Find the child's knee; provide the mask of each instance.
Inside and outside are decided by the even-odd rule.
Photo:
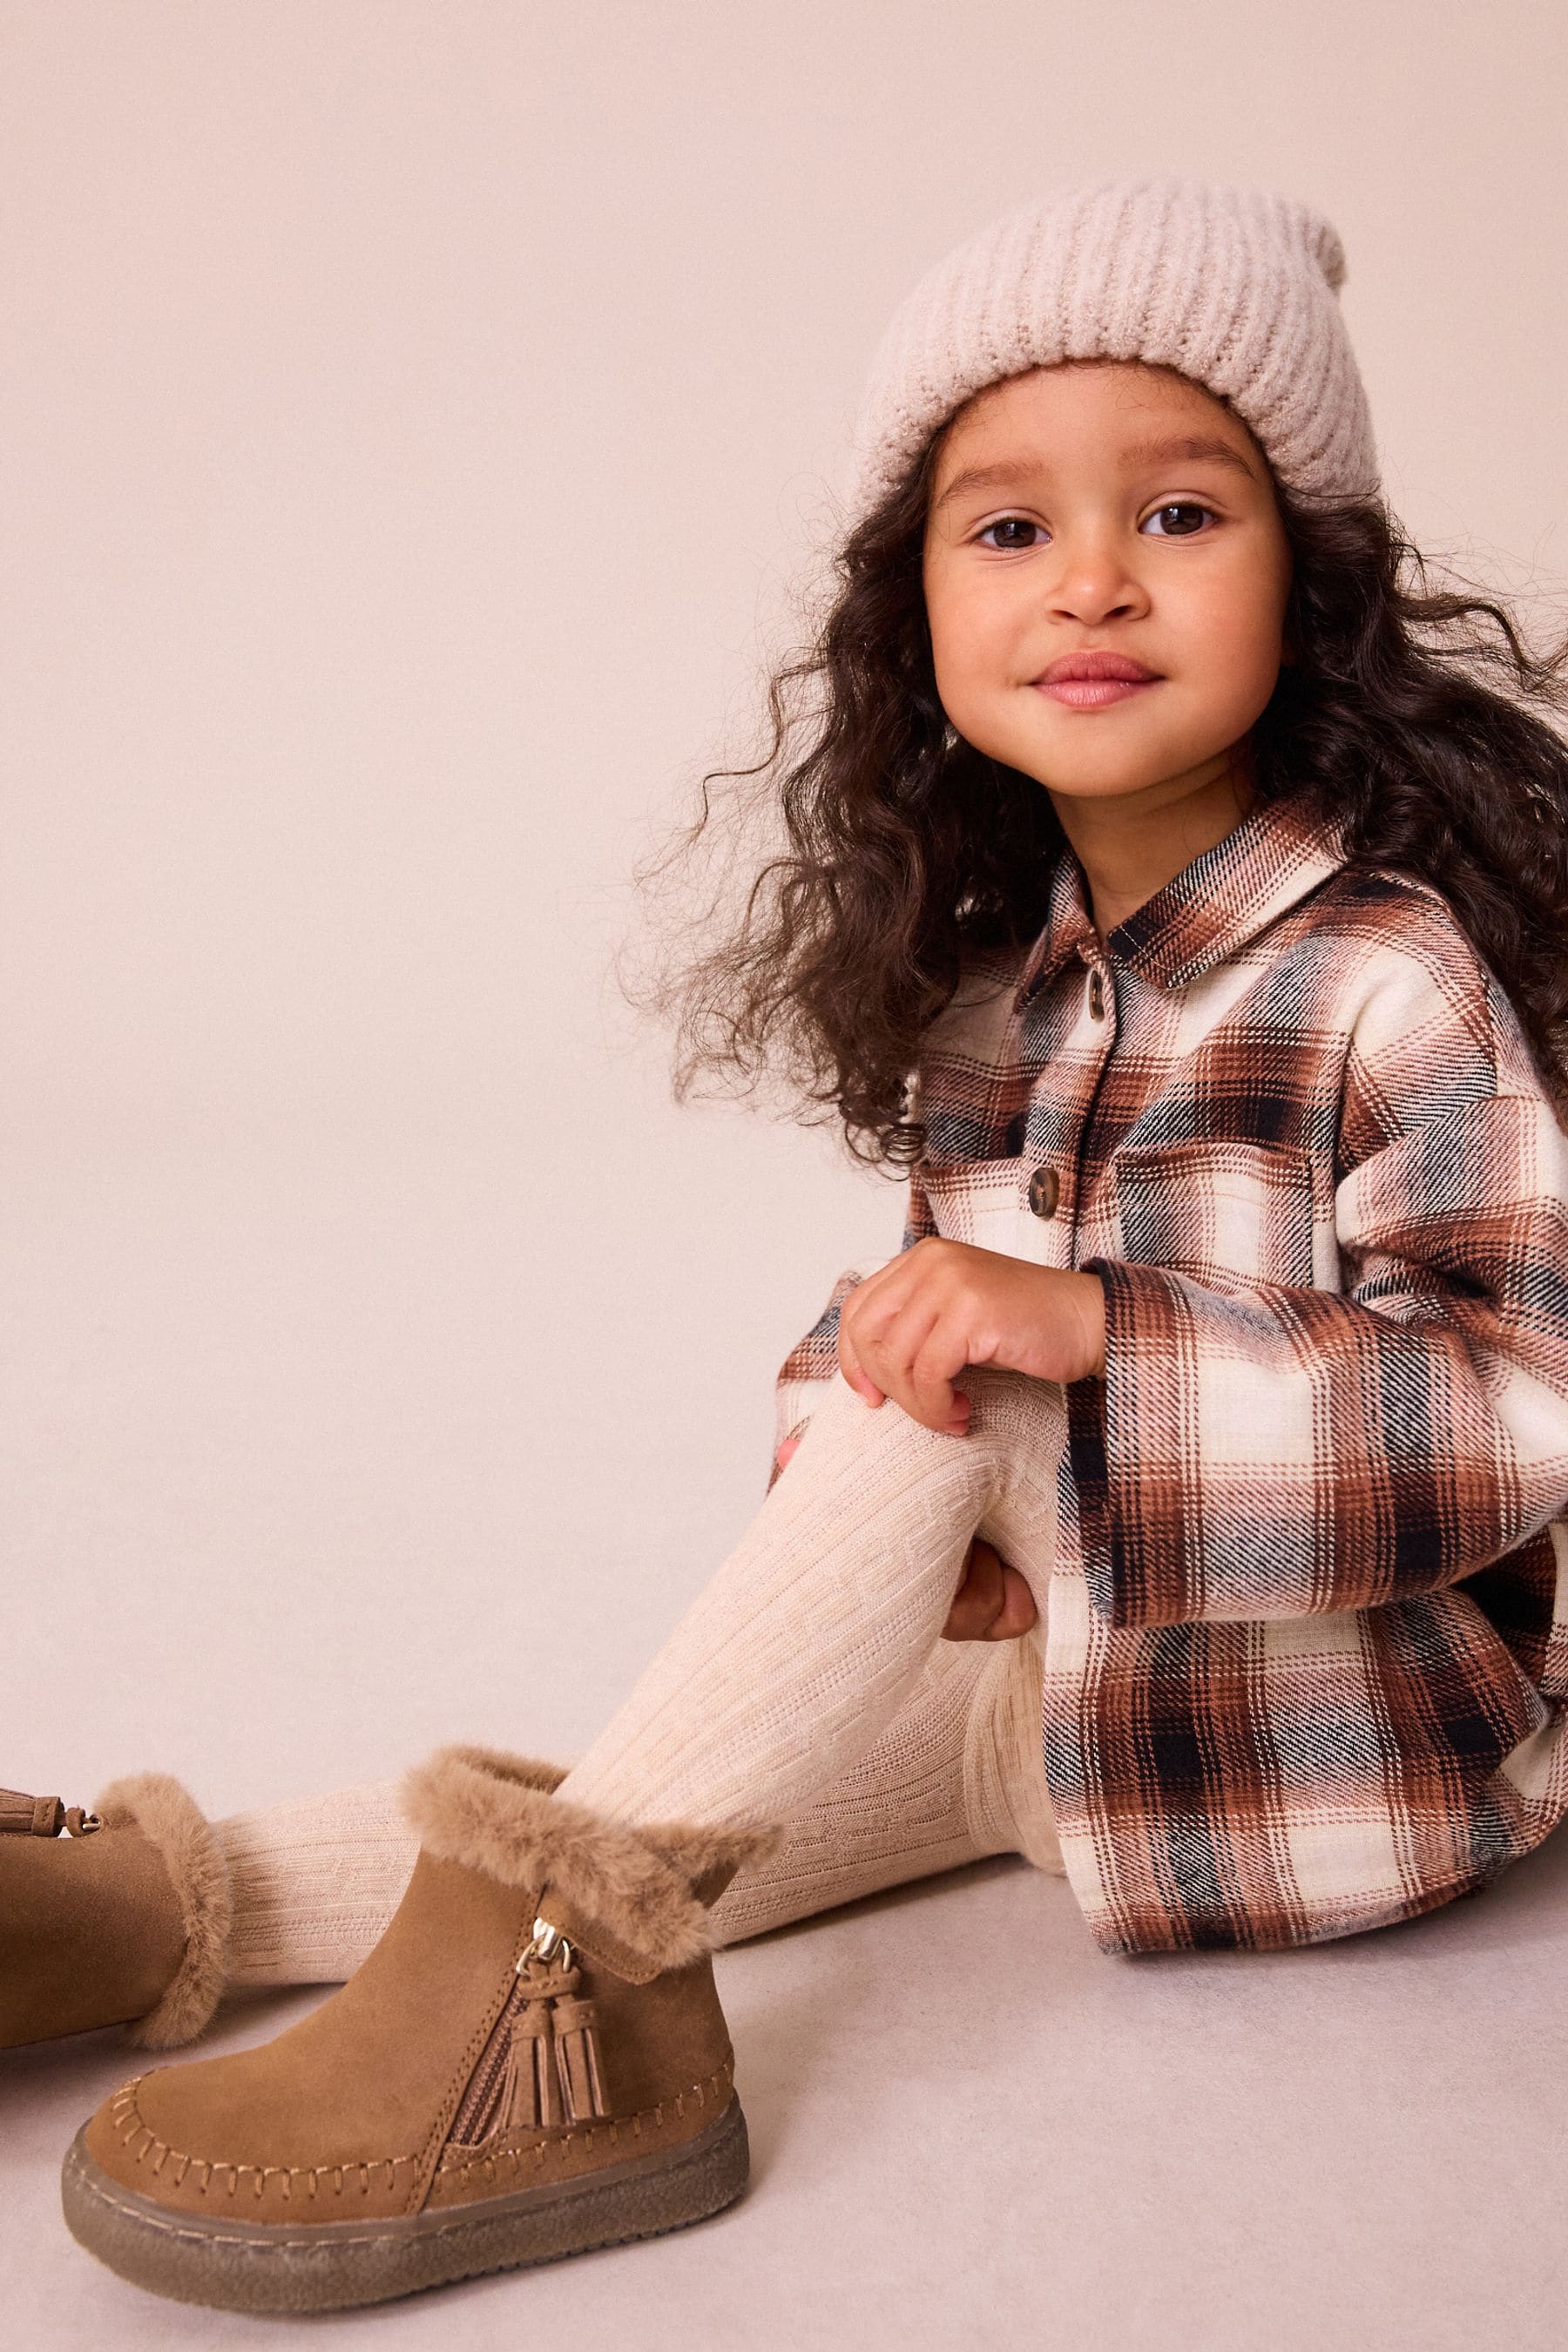
[[[959,1385],[970,1395],[973,1408],[969,1443],[978,1440],[1004,1460],[1020,1454],[1033,1464],[1047,1456],[1054,1462],[1066,1447],[1068,1430],[1066,1391],[1060,1382],[987,1367],[972,1367],[961,1373]]]

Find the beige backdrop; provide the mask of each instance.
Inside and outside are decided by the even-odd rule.
[[[752,1503],[765,1467],[770,1374],[842,1262],[895,1244],[898,1196],[787,1127],[667,1103],[661,1044],[620,1011],[608,962],[632,916],[629,870],[703,767],[747,726],[756,671],[835,483],[869,351],[900,292],[951,241],[1055,177],[1148,167],[1267,181],[1323,204],[1349,247],[1348,303],[1397,500],[1417,530],[1496,570],[1558,578],[1568,494],[1563,289],[1564,15],[1554,7],[939,5],[542,5],[335,0],[16,5],[3,14],[5,822],[0,915],[8,1774],[77,1785],[154,1751],[195,1767],[216,1802],[387,1768],[451,1728],[545,1745],[578,1740]]]
[[[1493,577],[1561,592],[1568,483],[1563,278],[1568,19],[1555,0],[1057,5],[1055,0],[5,0],[0,17],[5,825],[0,839],[0,1532],[4,1582],[2,1780],[82,1799],[112,1771],[163,1764],[216,1809],[397,1769],[437,1738],[475,1737],[565,1756],[582,1743],[753,1506],[766,1471],[772,1371],[843,1263],[895,1246],[900,1199],[787,1127],[668,1104],[660,1043],[620,1010],[608,964],[633,916],[629,871],[707,763],[747,733],[756,676],[836,485],[865,366],[892,303],[952,241],[1060,177],[1165,169],[1272,184],[1321,203],[1347,243],[1349,310],[1396,501],[1421,535]]]
[[[4,1150],[6,1776],[79,1786],[155,1754],[196,1769],[215,1803],[388,1769],[450,1730],[553,1747],[580,1741],[753,1502],[765,1470],[771,1372],[843,1262],[895,1245],[899,1196],[789,1127],[668,1103],[662,1044],[621,1010],[608,964],[634,916],[629,872],[702,770],[750,725],[755,677],[823,522],[871,348],[900,291],[952,241],[1057,176],[1164,168],[1274,184],[1322,204],[1349,247],[1348,303],[1397,501],[1422,534],[1509,578],[1559,581],[1568,491],[1562,250],[1565,24],[1557,7],[999,5],[502,5],[457,0],[11,2],[3,14],[5,840],[0,875],[0,1128]]]

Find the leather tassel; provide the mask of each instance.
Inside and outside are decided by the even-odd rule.
[[[54,1838],[66,1820],[66,1809],[58,1798],[39,1798],[19,1791],[0,1789],[0,1833],[18,1833]]]
[[[502,2128],[526,2130],[558,2125],[565,2119],[553,2046],[551,2001],[547,1999],[528,2000],[514,2019],[498,2122]]]
[[[62,1828],[75,1839],[100,1830],[103,1824],[97,1814],[79,1806],[66,1807],[58,1797],[35,1797],[25,1792],[0,1789],[0,1834],[18,1833],[55,1839]]]
[[[595,2006],[592,2000],[568,1992],[557,1997],[552,2007],[555,2052],[562,2091],[569,2117],[574,2123],[605,2117],[609,2112],[603,2087]]]
[[[563,1940],[550,1958],[530,1950],[517,1967],[521,2000],[513,2018],[493,2129],[528,2130],[604,2118],[610,2113],[604,2088],[595,2002],[580,1993],[581,1973]]]

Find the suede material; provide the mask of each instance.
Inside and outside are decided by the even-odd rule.
[[[101,2105],[86,2130],[87,2152],[111,2179],[175,2213],[261,2223],[386,2219],[491,2196],[500,2188],[567,2178],[696,2138],[728,2104],[732,2054],[708,1957],[634,1985],[582,1954],[583,1993],[594,2002],[609,2118],[545,2130],[497,2130],[478,2147],[447,2146],[460,2101],[516,1981],[515,1961],[541,1906],[542,1887],[504,1883],[479,1869],[422,1851],[402,1903],[380,1942],[351,1981],[300,2023],[259,2049],[151,2073],[124,2086]]]
[[[658,1963],[642,1954],[604,1923],[589,1915],[565,1886],[548,1881],[540,1892],[539,1913],[576,1948],[580,1954],[602,1971],[611,1971],[631,1985],[646,1985],[660,1973]]]
[[[221,2200],[253,2221],[300,2216],[300,2199],[338,2203],[352,2194],[353,2210],[366,2216],[403,2212],[416,2206],[441,2150],[446,2127],[513,1979],[513,1961],[534,1917],[534,1894],[421,1853],[402,1903],[380,1942],[347,1985],[277,2039],[256,2049],[153,2073],[101,2106],[89,2128],[89,2152],[114,2179],[177,2210],[209,2213]],[[321,2175],[353,2174],[347,2191]]]
[[[631,1983],[585,1965],[583,1990],[595,2004],[604,2084],[611,2114],[607,2120],[546,2130],[497,2132],[474,2147],[448,2144],[430,2189],[428,2203],[444,2207],[531,2184],[548,2185],[634,2156],[679,2146],[700,2134],[721,2113],[732,2092],[733,2052],[708,1958],[644,1983]]]
[[[732,2062],[653,2106],[604,2121],[523,2137],[500,2136],[476,2148],[447,2147],[430,2189],[427,2208],[447,2210],[522,2188],[546,2188],[637,2158],[679,2149],[717,2120],[733,2096]]]
[[[584,1968],[584,1990],[595,2001],[603,2077],[608,2102],[616,2116],[637,2113],[675,2096],[731,2063],[731,2044],[713,1979],[711,1961],[706,1958],[683,1969],[669,1972],[642,1985],[630,1984],[590,1965]]]
[[[180,1901],[158,1850],[136,1827],[108,1827],[79,1838],[0,1837],[0,2046],[10,2046],[136,2020],[153,2009],[178,1973],[185,1952],[186,1932]]]

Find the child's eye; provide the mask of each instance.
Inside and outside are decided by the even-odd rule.
[[[1203,519],[1213,515],[1214,510],[1195,501],[1168,502],[1157,509],[1140,527],[1141,530],[1148,530],[1150,525],[1158,522],[1162,527],[1152,534],[1157,536],[1191,536],[1201,530]]]
[[[1043,537],[1041,526],[1022,516],[1003,517],[982,529],[977,537],[980,543],[986,543],[989,533],[1021,534],[1017,536],[1005,536],[995,543],[1005,551],[1029,548],[1037,543],[1035,533]]]

